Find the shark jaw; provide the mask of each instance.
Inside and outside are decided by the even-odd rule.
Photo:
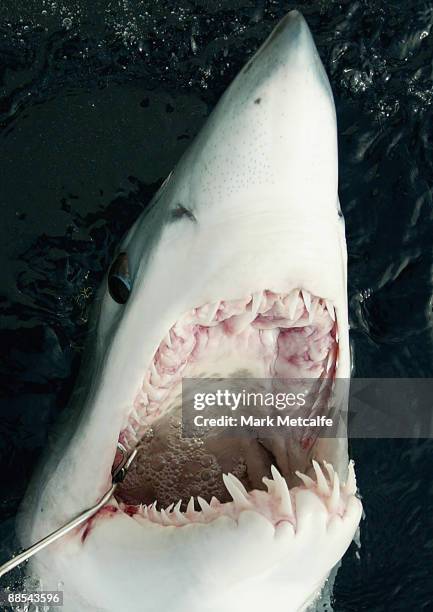
[[[265,604],[277,605],[288,612],[302,610],[318,596],[328,573],[346,551],[360,522],[362,507],[357,495],[353,462],[342,463],[338,440],[316,440],[305,446],[302,440],[272,440],[260,451],[261,442],[247,440],[247,450],[239,439],[228,449],[221,440],[205,450],[206,442],[183,448],[180,438],[173,440],[172,425],[180,381],[183,376],[219,374],[228,375],[245,365],[253,376],[307,377],[332,381],[347,370],[348,360],[344,340],[347,330],[332,302],[296,288],[284,294],[263,290],[239,300],[222,300],[188,310],[167,330],[155,352],[130,406],[125,410],[119,438],[126,448],[142,447],[137,458],[115,498],[69,540],[56,557],[56,574],[74,576],[74,584],[86,590],[72,595],[75,607],[87,611],[95,601],[102,610],[171,609],[182,611],[261,610]],[[222,466],[242,456],[242,471],[222,473]],[[217,465],[213,480],[200,478],[200,473],[212,471],[209,462],[212,453]],[[110,588],[121,580],[122,588]],[[182,480],[189,471],[194,477]]]
[[[118,440],[128,448],[141,447],[137,462],[117,494],[87,525],[41,552],[31,563],[31,572],[49,589],[62,582],[66,612],[160,610],[180,612],[260,611],[271,604],[286,612],[302,610],[317,596],[332,567],[341,559],[356,531],[362,511],[344,436],[332,440],[317,438],[311,445],[279,438],[253,441],[247,448],[206,441],[205,448],[183,449],[175,435],[176,397],[181,377],[220,376],[336,379],[350,376],[344,224],[338,204],[336,121],[331,89],[306,23],[298,12],[289,13],[233,82],[188,151],[120,245],[118,253],[127,253],[132,290],[126,303],[116,303],[104,282],[95,306],[98,316],[96,336],[82,368],[81,378],[54,442],[24,501],[19,530],[26,547],[95,503],[109,488]],[[193,478],[181,467],[197,459]],[[212,477],[202,477],[207,466]]]
[[[244,377],[290,379],[320,379],[328,382],[331,390],[339,368],[339,336],[335,308],[330,301],[313,296],[306,290],[295,289],[286,295],[261,290],[243,299],[217,302],[192,309],[186,313],[170,328],[156,351],[132,405],[125,414],[125,421],[119,436],[119,443],[129,451],[138,446],[139,453],[125,481],[117,491],[115,508],[145,525],[150,523],[161,528],[210,523],[226,516],[236,523],[244,511],[257,512],[275,527],[287,522],[295,535],[299,519],[297,497],[302,491],[314,495],[328,514],[327,525],[338,519],[358,522],[361,505],[356,497],[356,482],[353,462],[349,462],[346,483],[340,483],[338,471],[316,451],[315,439],[306,430],[295,440],[260,441],[248,439],[246,446],[241,439],[227,441],[210,431],[209,440],[184,440],[180,434],[181,422],[177,414],[180,384],[183,377],[226,377],[240,371]],[[222,471],[222,465],[234,468],[239,475]],[[334,459],[330,443],[326,458]],[[289,488],[295,473],[298,483]],[[82,536],[83,540],[90,534],[87,526]]]

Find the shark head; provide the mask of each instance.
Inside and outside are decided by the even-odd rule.
[[[355,534],[361,515],[352,463],[348,463],[346,436],[309,442],[281,437],[243,440],[210,435],[203,440],[183,439],[179,432],[179,389],[183,378],[218,377],[344,379],[350,376],[344,223],[339,206],[336,119],[331,89],[307,24],[299,12],[292,11],[281,22],[228,88],[198,136],[119,246],[115,260],[96,300],[97,327],[80,379],[55,440],[24,501],[19,527],[23,544],[30,545],[93,504],[109,489],[119,442],[125,450],[140,449],[129,475],[108,504],[91,520],[35,556],[30,569],[49,588],[61,581],[66,610],[91,610],[258,611],[268,604],[288,612],[303,609],[315,599],[331,569],[338,563]]]

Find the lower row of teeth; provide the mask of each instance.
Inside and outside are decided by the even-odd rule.
[[[165,526],[179,527],[193,523],[208,523],[222,516],[227,516],[235,520],[239,517],[240,513],[247,510],[254,511],[262,515],[275,525],[282,520],[289,521],[296,527],[295,491],[302,487],[316,494],[322,501],[328,512],[330,518],[335,515],[343,516],[349,500],[356,492],[356,480],[353,461],[349,461],[347,481],[344,485],[340,483],[339,477],[332,465],[324,461],[323,468],[313,459],[314,479],[300,472],[295,473],[303,484],[299,487],[289,490],[285,479],[273,465],[271,469],[272,478],[263,477],[263,481],[267,488],[267,492],[256,490],[248,492],[240,480],[232,474],[223,474],[223,481],[233,501],[222,503],[214,497],[208,502],[199,496],[196,499],[201,510],[196,510],[193,496],[189,501],[185,512],[181,511],[182,499],[164,509],[157,509],[157,502],[148,505],[132,506],[121,503],[120,508],[137,519],[150,521]]]

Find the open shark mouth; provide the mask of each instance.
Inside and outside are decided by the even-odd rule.
[[[119,509],[138,521],[168,527],[181,527],[194,523],[210,523],[223,516],[237,520],[242,511],[251,510],[263,516],[274,526],[287,521],[295,530],[300,511],[312,505],[325,514],[328,522],[337,517],[341,521],[346,514],[359,514],[359,502],[355,499],[356,485],[353,463],[349,462],[347,482],[343,485],[332,465],[316,453],[315,440],[306,435],[294,440],[226,437],[209,432],[205,439],[181,438],[181,406],[179,390],[182,377],[194,378],[231,377],[327,379],[333,384],[338,366],[339,352],[338,320],[333,303],[296,288],[288,294],[260,291],[243,299],[206,304],[183,315],[171,328],[158,347],[126,419],[118,441],[128,450],[138,446],[138,454],[125,479],[116,492]]]

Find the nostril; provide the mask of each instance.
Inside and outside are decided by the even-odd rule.
[[[118,304],[125,304],[127,301],[131,291],[131,283],[129,274],[128,257],[126,253],[120,253],[114,261],[109,271],[108,278],[108,288],[111,296]]]

